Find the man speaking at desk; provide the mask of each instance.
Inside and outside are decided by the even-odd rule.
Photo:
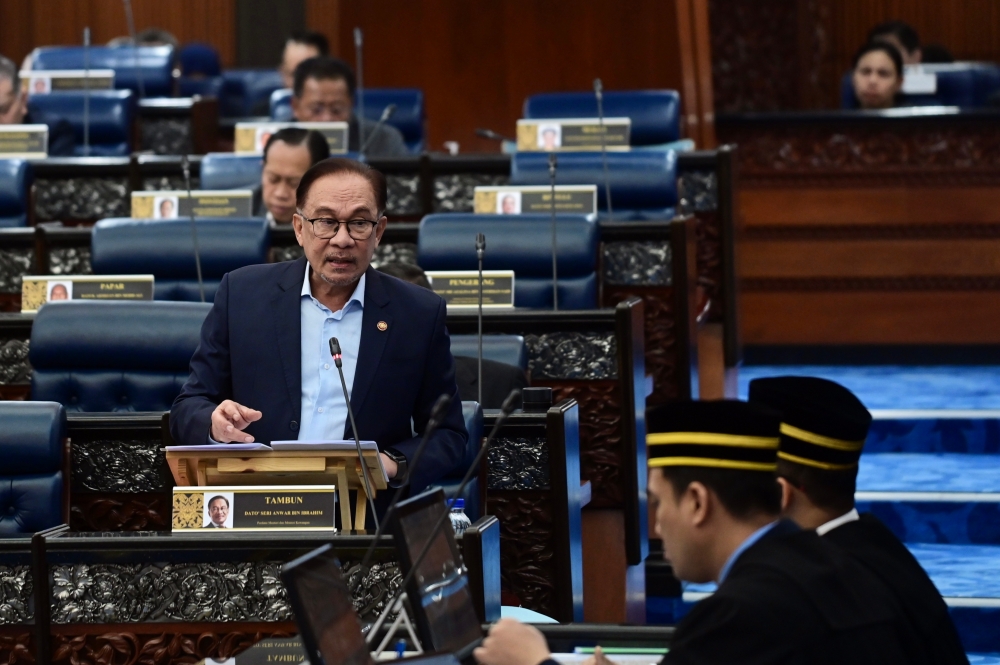
[[[295,261],[244,267],[224,276],[201,332],[201,341],[192,358],[189,377],[171,408],[170,427],[173,438],[180,444],[268,442],[276,440],[336,440],[353,438],[339,375],[330,354],[329,339],[337,336],[342,350],[344,371],[360,439],[377,441],[390,483],[398,487],[408,476],[413,494],[452,471],[461,461],[467,436],[456,386],[444,301],[432,292],[375,271],[369,264],[386,226],[386,182],[383,174],[360,162],[337,158],[319,162],[304,173],[296,192],[297,212],[291,221],[305,256]],[[454,398],[440,428],[433,434],[416,469],[408,468],[435,401],[444,393]],[[380,495],[375,506],[380,513],[388,503],[387,492]]]

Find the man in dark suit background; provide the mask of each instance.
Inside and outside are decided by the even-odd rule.
[[[340,382],[327,342],[337,336],[342,349],[344,372],[360,438],[377,442],[391,483],[397,486],[409,477],[412,492],[418,492],[456,468],[462,458],[467,438],[455,381],[443,300],[432,292],[376,272],[369,264],[385,228],[386,183],[383,175],[366,164],[339,158],[322,161],[304,174],[297,191],[298,210],[292,222],[305,256],[297,261],[244,267],[224,276],[202,330],[201,341],[191,361],[191,374],[173,405],[170,421],[173,438],[183,444],[353,438]],[[445,393],[453,399],[439,429],[433,434],[417,469],[409,465],[436,400]],[[376,509],[384,510],[392,492],[379,493]]]

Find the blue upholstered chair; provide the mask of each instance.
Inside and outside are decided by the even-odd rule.
[[[192,42],[183,46],[177,54],[182,76],[189,76],[199,75],[207,77],[221,76],[221,66],[218,52],[212,45],[196,42]]]
[[[667,151],[607,152],[608,176],[611,191],[613,218],[617,221],[652,220],[670,220],[675,214],[678,201],[676,152],[668,150]],[[605,179],[601,152],[567,152],[558,154],[556,182],[561,185],[572,185],[597,184],[598,209],[606,212]],[[548,155],[544,153],[520,152],[512,156],[510,185],[546,185],[550,183]]]
[[[988,106],[990,96],[1000,89],[1000,67],[993,63],[977,62],[961,62],[945,64],[931,64],[922,66],[926,71],[937,75],[937,91],[932,94],[903,94],[900,99],[900,106],[954,106],[970,108]],[[842,109],[857,109],[859,104],[853,88],[852,72],[846,72],[842,78],[841,87],[841,99]]]
[[[191,225],[188,218],[165,220],[115,218],[98,221],[92,232],[92,266],[95,274],[153,274],[155,278],[155,299],[160,300],[200,301]],[[225,273],[247,265],[267,262],[269,246],[269,227],[261,218],[239,219],[221,219],[203,218],[196,221],[206,301],[212,302],[221,279]]]
[[[33,176],[30,163],[25,160],[17,159],[0,159],[0,228],[9,227],[22,227],[27,225],[30,201],[30,190]]]
[[[528,367],[528,355],[524,337],[520,335],[496,334],[485,334],[483,338],[483,358],[519,367],[523,370]],[[478,357],[478,335],[450,335],[452,356]]]
[[[140,79],[145,97],[173,96],[173,68],[175,51],[172,46],[108,47],[90,47],[88,56],[84,47],[70,46],[66,47],[37,47],[32,53],[32,68],[42,70],[83,70],[88,60],[90,69],[111,69],[115,71],[115,87],[140,93]]]
[[[133,124],[136,113],[135,95],[129,90],[95,91],[90,93],[89,110],[89,124],[90,156],[125,156],[130,155],[133,135]],[[66,92],[58,94],[29,96],[28,107],[33,121],[51,125],[59,119],[65,119],[73,126],[76,155],[83,156],[84,128],[84,92]]]
[[[465,474],[472,464],[481,447],[483,438],[483,411],[477,402],[462,401],[462,405],[466,428],[469,434],[465,454],[461,464],[438,483],[444,490],[447,496],[451,497],[460,484]],[[465,502],[465,513],[474,523],[482,514],[482,508],[479,501],[480,489],[478,474],[474,474],[471,480],[466,486],[459,498],[463,498]]]
[[[680,97],[675,90],[642,90],[638,91],[610,91],[603,94],[603,117],[629,117],[631,121],[631,145],[636,146],[660,145],[680,140]],[[598,118],[596,99],[593,92],[551,93],[534,95],[525,100],[522,116],[527,119],[568,118]]]
[[[253,115],[254,108],[261,102],[268,99],[273,91],[283,88],[283,81],[279,72],[275,69],[227,69],[222,72],[223,86],[220,108],[221,115],[225,117],[244,117]]]
[[[221,99],[224,82],[222,76],[206,77],[182,77],[178,81],[178,93],[180,97],[192,97],[197,96]]]
[[[360,96],[364,101],[365,117],[374,122],[378,121],[388,104],[396,104],[396,110],[386,124],[396,127],[401,133],[410,152],[419,154],[425,147],[425,112],[423,94],[421,89],[409,89],[378,88],[365,90]],[[291,101],[292,90],[282,89],[272,93],[270,101],[271,115],[273,120],[292,121]]]
[[[261,181],[262,161],[260,155],[251,155],[227,153],[208,153],[203,157],[200,168],[200,181],[202,189],[209,190],[241,189],[260,185]]]
[[[70,412],[168,411],[188,375],[190,359],[200,340],[201,327],[211,305],[201,303],[76,301],[45,304],[36,316],[32,329],[29,360],[32,366],[32,399],[59,402]]]
[[[62,405],[49,401],[20,402],[0,401],[0,449],[3,455],[3,463],[0,467],[0,538],[25,536],[66,522],[63,470],[65,465],[66,414]]]
[[[547,309],[553,307],[552,284],[552,247],[549,217],[544,215],[481,215],[452,213],[425,216],[420,224],[418,240],[418,263],[424,270],[474,270],[478,267],[473,244],[477,233],[486,234],[487,248],[484,263],[485,270],[515,270],[515,306]],[[599,234],[596,222],[583,215],[560,215],[557,224],[559,303],[560,309],[589,309],[597,306],[597,261]]]

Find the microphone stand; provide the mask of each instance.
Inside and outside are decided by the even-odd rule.
[[[557,158],[555,153],[549,153],[550,198],[551,196],[550,208],[552,247],[552,266],[553,288],[553,298],[554,310],[558,312],[558,288],[557,265],[557,228],[556,205],[556,178]]]
[[[483,346],[483,262],[486,245],[485,234],[479,233],[476,238],[476,252],[478,263],[479,281],[478,298],[478,403],[482,406],[482,391],[483,379],[482,370]]]
[[[613,215],[608,164],[607,158],[606,141],[603,108],[603,86],[600,78],[594,79],[594,89],[598,113],[600,132],[603,171],[606,201],[608,213],[608,221],[613,221]]]
[[[514,139],[507,137],[489,129],[483,128],[477,128],[474,133],[480,137],[485,139],[498,141],[500,142],[509,141],[513,142]]]
[[[359,145],[363,146],[366,145],[364,127],[365,114],[364,95],[363,70],[363,34],[360,27],[355,27],[353,31],[356,61],[356,88],[355,92],[357,101],[358,119]]]
[[[89,83],[90,73],[90,50],[91,40],[89,27],[85,27],[83,33],[84,57],[84,68],[85,72],[84,79],[83,132],[83,152],[84,156],[90,156],[90,134],[89,130],[90,114],[90,87]]]
[[[330,350],[339,374],[352,430],[356,446],[362,476],[367,494],[367,498],[374,522],[377,530],[381,528],[374,505],[373,494],[367,468],[363,454],[347,387],[342,367],[342,357],[340,344],[336,337],[331,337],[329,341]],[[354,525],[356,531],[359,525]],[[359,528],[364,529],[363,523]]]
[[[198,237],[191,186],[190,170],[188,157],[185,153],[181,159],[183,172],[190,210],[190,220],[192,237],[196,267],[196,272],[201,302],[206,302]]]
[[[143,77],[139,59],[137,37],[132,9],[131,0],[123,0],[125,9],[127,25],[132,44],[134,64],[136,69],[139,97],[140,101],[145,95]]]
[[[388,121],[395,112],[398,107],[394,104],[390,104],[386,106],[368,138],[361,147],[359,151],[359,161],[364,161],[364,154],[367,148],[377,134],[378,131],[384,123]]]

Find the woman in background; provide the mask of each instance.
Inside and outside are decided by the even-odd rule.
[[[854,57],[852,81],[856,98],[861,109],[887,109],[896,105],[896,99],[902,89],[903,77],[903,62],[899,51],[893,46],[884,42],[871,42],[861,47]]]

